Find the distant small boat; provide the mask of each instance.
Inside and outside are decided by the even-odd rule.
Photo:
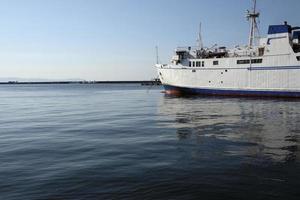
[[[273,25],[269,26],[268,35],[264,38],[258,37],[258,30],[257,19],[261,13],[256,11],[256,0],[254,0],[253,10],[247,12],[247,17],[251,24],[248,46],[237,46],[232,49],[214,46],[210,48],[204,47],[202,43],[201,30],[201,24],[197,47],[178,47],[175,52],[170,64],[156,64],[159,77],[167,93],[172,94],[191,94],[214,95],[251,96],[255,96],[300,97],[300,27],[293,27],[286,22],[281,25]]]

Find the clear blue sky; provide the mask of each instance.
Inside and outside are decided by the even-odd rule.
[[[0,0],[0,77],[40,78],[45,79],[68,79],[79,78],[89,80],[140,80],[153,78],[157,75],[154,67],[155,61],[155,45],[159,46],[161,60],[167,64],[176,46],[186,46],[195,44],[199,21],[202,21],[203,39],[206,46],[216,44],[230,46],[247,43],[249,25],[245,18],[245,11],[251,7],[251,0],[102,0]],[[268,25],[281,23],[286,20],[293,25],[300,25],[300,0],[258,0],[258,7],[261,12],[260,27],[262,35],[266,33]]]

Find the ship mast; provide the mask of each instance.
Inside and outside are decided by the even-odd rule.
[[[156,51],[156,64],[159,64],[159,59],[158,46],[155,47]]]
[[[203,49],[202,33],[202,32],[201,28],[202,30],[201,24],[200,22],[199,27],[199,31],[197,41],[197,45],[199,49],[199,50]]]
[[[256,18],[259,18],[260,13],[256,11],[256,0],[253,0],[254,6],[253,5],[253,10],[251,11],[247,10],[247,20],[250,21],[250,30],[248,46],[251,48],[253,47],[253,44],[256,38],[256,33],[258,33],[258,27]]]

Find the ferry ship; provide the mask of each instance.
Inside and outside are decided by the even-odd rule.
[[[170,64],[156,64],[159,78],[164,87],[167,94],[173,94],[177,95],[186,94],[215,95],[237,96],[278,97],[300,97],[300,27],[290,25],[286,22],[278,25],[270,25],[268,29],[268,33],[266,37],[259,37],[257,19],[261,15],[256,9],[256,0],[254,0],[254,5],[252,10],[247,12],[247,18],[250,23],[250,31],[248,44],[244,46],[236,46],[230,49],[216,46],[209,48],[204,47],[202,43],[201,30],[201,25],[196,47],[180,47],[176,48]]]

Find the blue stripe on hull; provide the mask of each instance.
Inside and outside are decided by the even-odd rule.
[[[171,91],[170,94],[174,94],[201,95],[210,95],[231,96],[243,96],[264,97],[287,97],[300,98],[300,92],[282,91],[271,91],[251,90],[236,90],[216,89],[210,89],[192,88],[180,87],[167,85],[163,85],[166,91]]]

